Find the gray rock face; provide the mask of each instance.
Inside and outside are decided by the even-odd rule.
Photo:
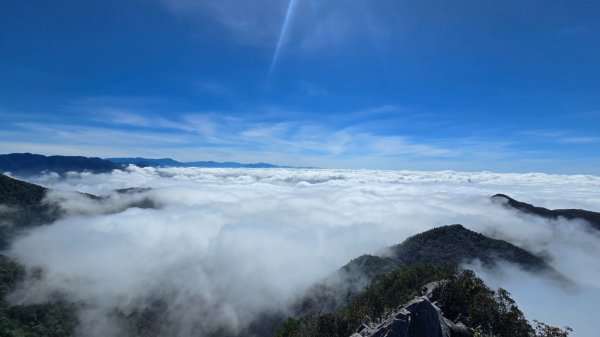
[[[472,336],[467,328],[460,325],[456,325],[443,317],[440,309],[436,306],[425,296],[415,299],[400,307],[385,318],[382,322],[376,323],[372,322],[368,317],[364,320],[362,325],[352,337],[453,337]]]

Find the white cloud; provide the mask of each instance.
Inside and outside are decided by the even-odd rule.
[[[406,155],[426,157],[456,157],[460,154],[458,151],[436,146],[424,144],[420,144],[412,142],[405,137],[395,136],[380,136],[364,135],[369,145],[368,145],[374,152],[382,155],[391,156]]]
[[[5,148],[8,153],[20,148],[28,152],[34,151],[50,154],[84,154],[103,157],[134,156],[172,157],[185,161],[206,160],[229,161],[264,161],[271,160],[277,164],[299,166],[328,166],[322,157],[345,157],[339,159],[348,162],[348,158],[361,156],[370,157],[369,163],[380,157],[457,157],[461,152],[441,145],[422,143],[406,136],[375,134],[357,124],[366,115],[381,115],[398,113],[401,109],[393,105],[384,105],[347,114],[338,114],[338,120],[330,124],[325,121],[314,122],[313,118],[298,114],[290,116],[284,110],[283,122],[278,108],[268,115],[259,114],[240,117],[234,114],[215,112],[182,113],[175,117],[165,117],[153,112],[149,112],[145,106],[150,100],[137,99],[127,100],[102,96],[97,98],[89,98],[73,104],[68,108],[90,114],[97,123],[91,125],[74,122],[44,123],[25,121],[15,123],[16,129],[10,135],[10,139],[0,140],[0,149]],[[308,157],[317,159],[309,162]],[[139,103],[139,110],[133,107]]]
[[[35,230],[15,243],[10,253],[28,266],[41,266],[47,271],[42,282],[34,282],[12,298],[17,301],[36,302],[55,291],[63,291],[75,299],[93,303],[84,313],[83,322],[103,317],[111,324],[109,313],[115,306],[128,313],[149,295],[170,293],[170,309],[179,319],[178,327],[208,331],[220,324],[241,328],[263,310],[285,307],[306,287],[358,255],[377,252],[383,247],[400,242],[408,236],[436,226],[461,223],[469,228],[508,239],[522,246],[551,257],[553,266],[573,279],[589,297],[565,293],[555,285],[547,287],[547,302],[546,310],[535,310],[535,302],[517,287],[507,287],[530,316],[556,324],[570,324],[577,330],[586,331],[591,323],[581,319],[570,322],[558,321],[556,312],[565,296],[573,296],[584,307],[597,303],[600,284],[599,251],[600,237],[575,221],[553,221],[526,216],[489,202],[489,195],[501,192],[522,200],[553,208],[566,207],[600,210],[600,177],[579,175],[518,174],[478,173],[352,170],[141,168],[131,167],[127,172],[115,171],[111,174],[72,174],[65,180],[49,174],[31,180],[56,189],[111,195],[113,189],[135,186],[154,188],[142,194],[161,204],[161,209],[132,209],[114,214],[105,215],[123,200],[113,196],[103,208],[76,197],[63,202],[73,216],[49,226]],[[178,305],[184,305],[186,312],[179,312]]]
[[[250,128],[246,130],[242,131],[240,135],[244,137],[255,138],[270,138],[268,139],[277,138],[281,138],[289,129],[290,125],[286,123],[278,123],[273,125],[258,125]]]
[[[513,298],[517,299],[519,307],[530,320],[536,319],[548,322],[560,327],[569,326],[575,329],[571,335],[576,337],[581,336],[592,336],[597,333],[592,323],[595,321],[596,305],[593,300],[600,298],[600,288],[596,286],[583,286],[576,290],[560,288],[540,275],[533,275],[509,265],[502,265],[499,270],[492,271],[483,269],[476,265],[471,267],[481,277],[485,279],[489,286],[496,288],[500,287],[509,291]]]
[[[386,104],[353,111],[340,111],[325,115],[316,111],[290,111],[279,107],[263,106],[250,111],[194,111],[165,114],[167,104],[160,99],[99,96],[72,102],[64,108],[81,113],[87,119],[49,120],[40,121],[27,117],[13,123],[11,129],[0,135],[0,152],[34,152],[51,155],[81,155],[107,157],[169,157],[182,161],[212,160],[216,161],[267,162],[287,166],[345,168],[380,168],[433,169],[519,171],[587,172],[598,173],[598,157],[578,158],[578,164],[574,166],[568,154],[534,150],[526,151],[518,138],[501,141],[488,135],[487,130],[479,130],[476,134],[453,136],[424,134],[418,131],[432,127],[449,128],[453,126],[438,124],[425,114],[415,115],[396,105]],[[563,142],[577,142],[584,146],[595,138],[564,137]],[[547,145],[555,144],[556,139],[551,139]],[[529,138],[533,134],[521,134]],[[391,126],[403,126],[398,129]]]

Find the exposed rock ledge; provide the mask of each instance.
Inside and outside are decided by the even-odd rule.
[[[377,323],[372,321],[369,317],[365,317],[361,327],[350,337],[471,337],[472,333],[468,328],[461,324],[456,324],[443,317],[439,308],[430,301],[428,297],[422,296],[414,299],[391,313],[382,321]]]

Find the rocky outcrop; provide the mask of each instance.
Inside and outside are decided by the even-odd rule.
[[[361,326],[351,337],[468,337],[472,336],[471,332],[462,324],[456,324],[444,318],[439,308],[429,300],[428,296],[423,296],[414,299],[391,313],[380,322],[373,322],[367,316]]]
[[[440,309],[435,304],[448,280],[440,280],[425,284],[421,289],[422,295],[407,303],[391,313],[384,320],[377,322],[373,322],[368,316],[364,319],[360,328],[350,337],[472,337],[472,331],[462,324],[456,324],[444,317]]]

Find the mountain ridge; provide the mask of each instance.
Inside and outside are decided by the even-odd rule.
[[[49,189],[4,175],[0,173],[0,249],[7,247],[12,237],[22,230],[28,228],[52,222],[58,219],[61,214],[60,208],[56,204],[45,203],[44,199]]]
[[[5,175],[0,173],[0,250],[7,247],[13,237],[22,231],[30,228],[54,222],[64,216],[64,211],[61,207],[59,202],[46,199],[47,194],[54,190]],[[139,188],[134,187],[115,190],[114,193],[130,197],[123,201],[121,207],[113,208],[105,211],[116,213],[131,207],[144,208],[158,208],[159,204],[153,199],[142,194],[150,190],[149,188]],[[110,196],[99,196],[87,193],[72,192],[84,197],[90,202],[101,204],[108,200]],[[141,197],[135,198],[135,194],[140,194]]]
[[[593,228],[600,231],[600,212],[596,212],[582,209],[549,209],[516,200],[504,194],[496,194],[491,197],[492,202],[498,202],[505,206],[522,212],[527,214],[531,214],[550,219],[557,219],[561,217],[565,218],[569,220],[580,219],[587,221]]]
[[[208,161],[202,161],[182,162],[169,158],[157,158],[157,159],[138,157],[123,157],[121,158],[107,158],[105,159],[120,164],[132,164],[143,167],[147,166],[154,167],[192,167],[215,168],[292,168],[289,166],[282,166],[263,162],[255,163],[224,162]]]
[[[224,162],[208,161],[200,161],[182,162],[169,158],[161,158],[155,159],[139,157],[105,158],[78,156],[67,156],[57,155],[47,156],[39,154],[25,153],[10,153],[8,154],[0,154],[0,173],[9,173],[15,176],[26,177],[40,174],[46,172],[52,172],[63,175],[69,172],[78,172],[109,173],[115,170],[122,170],[131,164],[141,167],[190,167],[213,168],[293,168],[290,166],[284,166],[261,162],[255,163]]]
[[[333,312],[357,294],[361,292],[363,288],[381,276],[400,268],[417,264],[424,264],[440,267],[451,266],[455,267],[478,260],[486,268],[493,268],[501,262],[507,262],[517,266],[522,269],[537,273],[546,273],[554,280],[564,284],[570,285],[571,281],[553,268],[542,258],[507,241],[490,238],[482,234],[470,230],[459,224],[455,224],[433,228],[414,235],[395,245],[388,247],[387,253],[378,256],[366,254],[354,258],[331,275],[313,285],[304,296],[299,299],[295,306],[296,312],[301,316],[314,314],[322,312]]]
[[[44,172],[54,172],[61,175],[71,171],[81,172],[86,171],[97,173],[107,173],[117,169],[122,169],[123,165],[100,158],[96,157],[70,156],[62,156],[58,155],[50,156],[28,153],[12,153],[8,154],[0,154],[0,173],[5,172],[9,172],[14,175],[25,176],[35,175]]]

